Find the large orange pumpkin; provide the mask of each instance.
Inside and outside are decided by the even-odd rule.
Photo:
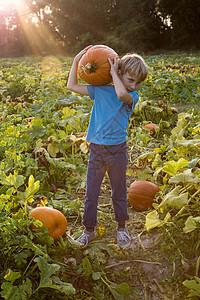
[[[160,190],[158,186],[153,183],[146,181],[140,180],[132,183],[129,188],[129,201],[136,211],[143,211],[147,210],[152,207],[152,206],[156,193]]]
[[[103,45],[95,45],[88,49],[88,50],[82,57],[79,62],[78,68],[78,72],[81,79],[87,83],[93,85],[105,85],[112,82],[112,77],[110,74],[110,64],[108,60],[109,57],[112,61],[115,58],[119,58],[117,53],[111,48],[107,46]]]
[[[34,209],[29,213],[29,216],[31,216],[35,219],[41,221],[48,230],[48,234],[55,239],[56,239],[63,235],[65,232],[67,228],[67,220],[65,217],[59,210],[47,207],[38,207]],[[32,229],[30,230],[37,229],[41,229],[41,227],[36,227],[33,223],[30,228]]]

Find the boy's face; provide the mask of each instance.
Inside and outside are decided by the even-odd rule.
[[[123,74],[122,74],[120,70],[119,71],[119,76],[127,91],[130,92],[135,91],[139,86],[141,82],[139,80],[135,75],[131,75],[127,72]]]

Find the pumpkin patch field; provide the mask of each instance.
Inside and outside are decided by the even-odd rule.
[[[150,68],[148,78],[139,88],[140,98],[130,119],[127,139],[129,162],[127,172],[127,195],[129,219],[127,225],[131,238],[130,248],[120,250],[116,242],[116,224],[114,217],[109,180],[107,174],[103,181],[99,198],[97,234],[96,238],[85,248],[75,240],[83,231],[82,223],[89,145],[86,139],[87,128],[93,103],[89,97],[72,93],[66,89],[72,58],[66,57],[29,57],[0,59],[0,209],[0,291],[1,299],[18,300],[57,299],[123,300],[192,299],[199,299],[200,295],[200,67],[200,54],[179,53],[175,54],[151,55],[144,57]]]

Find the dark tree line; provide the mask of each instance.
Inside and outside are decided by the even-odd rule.
[[[89,44],[106,44],[113,48],[121,54],[131,51],[142,51],[147,52],[151,51],[168,49],[177,50],[195,50],[200,48],[199,31],[200,33],[200,0],[130,0],[37,0],[33,2],[32,0],[24,0],[24,9],[22,10],[14,6],[10,7],[6,6],[0,9],[0,56],[7,55],[39,54],[46,52],[72,54]]]

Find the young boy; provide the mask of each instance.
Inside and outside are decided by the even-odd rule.
[[[88,95],[94,102],[86,139],[90,142],[90,151],[87,174],[87,183],[84,207],[84,213],[83,224],[85,228],[84,232],[77,240],[82,243],[86,247],[88,243],[95,238],[95,227],[97,224],[97,212],[98,198],[102,181],[106,172],[108,173],[112,191],[112,200],[114,208],[115,219],[118,223],[117,232],[117,243],[122,248],[130,246],[130,237],[125,223],[129,218],[127,211],[127,200],[126,173],[128,160],[126,144],[128,121],[139,98],[139,94],[135,91],[148,75],[148,68],[142,57],[136,54],[126,54],[119,62],[116,58],[112,61],[108,58],[110,65],[110,71],[113,81],[113,85],[97,86],[86,85],[78,83],[77,74],[78,62],[83,55],[92,46],[88,46],[75,56],[68,80],[67,89],[83,95]]]

